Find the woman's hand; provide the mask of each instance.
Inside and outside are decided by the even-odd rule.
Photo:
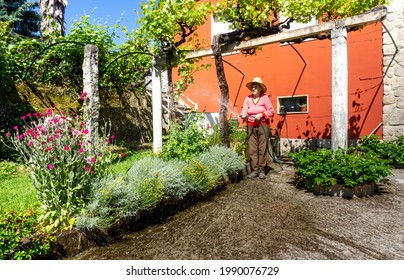
[[[258,113],[255,117],[256,120],[260,120],[263,116],[263,115],[261,112],[259,115]]]

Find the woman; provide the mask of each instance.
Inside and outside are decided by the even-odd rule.
[[[261,78],[255,77],[252,82],[247,83],[246,86],[252,93],[245,99],[240,117],[247,121],[248,145],[252,172],[246,177],[251,178],[258,177],[262,179],[266,179],[265,168],[267,161],[266,155],[267,153],[267,146],[269,127],[269,120],[274,114],[274,109],[269,98],[265,93],[267,89]]]

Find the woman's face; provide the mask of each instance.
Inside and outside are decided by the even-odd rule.
[[[260,93],[261,91],[261,86],[259,84],[255,84],[255,83],[251,85],[251,89],[253,93]]]

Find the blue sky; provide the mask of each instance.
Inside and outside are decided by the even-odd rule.
[[[138,18],[136,11],[140,12],[140,2],[144,3],[148,0],[67,0],[68,2],[65,13],[65,17],[67,32],[68,33],[74,21],[75,20],[79,20],[82,15],[90,15],[91,22],[95,23],[112,25],[122,18],[120,25],[126,26],[130,32],[134,27],[135,29]],[[122,34],[121,38],[116,40],[118,44],[126,40]]]

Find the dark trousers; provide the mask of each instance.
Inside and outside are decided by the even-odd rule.
[[[253,171],[257,171],[262,168],[265,168],[267,161],[266,154],[267,156],[267,147],[266,143],[268,135],[269,134],[265,135],[265,133],[268,133],[269,125],[265,124],[256,127],[252,126],[247,126],[248,138],[248,143],[249,153],[251,164],[251,168]]]

